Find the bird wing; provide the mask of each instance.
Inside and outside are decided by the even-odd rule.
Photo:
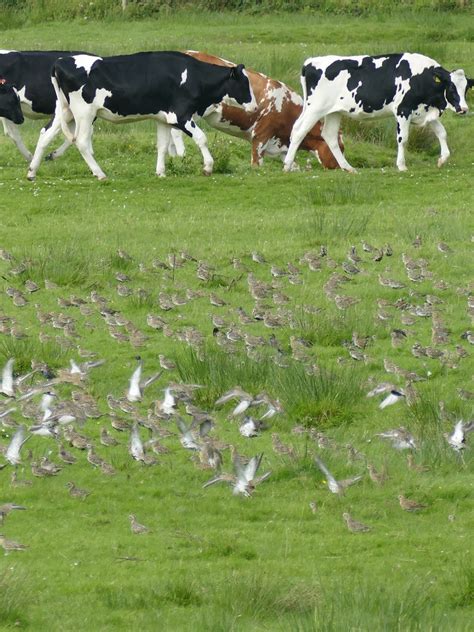
[[[328,483],[332,483],[336,485],[337,485],[337,482],[333,475],[331,474],[325,465],[317,455],[315,459],[317,465],[323,474],[326,476]]]
[[[71,374],[77,374],[82,375],[83,372],[79,366],[75,361],[76,360],[72,359],[70,361],[70,370]]]
[[[238,479],[244,478],[245,474],[245,467],[240,456],[236,451],[233,456],[233,465]]]
[[[26,432],[26,427],[22,423],[14,435],[7,449],[5,456],[7,461],[14,465],[18,464],[20,460],[20,452],[21,448],[24,443],[29,437],[24,436]]]
[[[354,484],[362,479],[363,477],[362,475],[358,475],[353,477],[339,481],[339,484],[344,487],[347,487]]]
[[[249,407],[251,403],[251,399],[242,399],[232,412],[232,416],[237,416],[244,413]]]
[[[163,370],[159,371],[148,378],[142,383],[141,382],[141,387],[144,389],[160,378],[163,373]]]
[[[391,390],[390,394],[383,400],[379,406],[380,409],[384,409],[386,407],[394,404],[398,402],[403,396],[403,394],[398,391],[394,390]]]
[[[13,383],[13,370],[14,358],[10,358],[6,363],[3,368],[2,375],[1,392],[9,396],[14,396]]]
[[[199,424],[199,434],[201,438],[202,438],[208,435],[213,426],[212,421],[208,419]]]
[[[140,382],[142,370],[142,364],[141,362],[134,371],[130,379],[129,384],[129,388],[127,392],[127,400],[132,402],[137,400],[141,398]]]
[[[137,460],[142,460],[144,457],[144,453],[143,444],[140,437],[137,424],[135,423],[132,428],[131,432],[130,447],[130,452],[131,456]]]
[[[270,471],[268,472],[267,472],[261,476],[256,478],[254,481],[255,485],[259,484],[263,482],[268,479],[272,472]]]
[[[203,484],[203,488],[205,488],[214,484],[220,482],[227,480],[224,476],[223,474],[219,474]]]
[[[169,410],[174,408],[176,404],[176,402],[175,398],[172,393],[170,388],[169,387],[165,389],[165,396],[161,406],[163,411],[167,412]]]
[[[461,420],[456,423],[454,430],[450,438],[451,441],[456,444],[460,444],[464,442],[465,438],[464,431],[464,425],[463,420]]]
[[[215,405],[220,405],[225,403],[235,398],[242,399],[247,399],[252,400],[252,396],[244,391],[238,386],[237,386],[224,393],[221,397],[216,400]]]
[[[178,428],[182,435],[186,435],[189,431],[190,429],[186,424],[182,418],[178,417],[177,416],[176,421]]]
[[[246,466],[243,471],[244,477],[247,483],[253,480],[260,466],[263,457],[263,453],[255,456],[251,458],[249,462]]]
[[[386,382],[384,383],[379,384],[370,391],[368,392],[366,396],[369,397],[373,397],[376,395],[381,394],[394,389],[394,385]]]

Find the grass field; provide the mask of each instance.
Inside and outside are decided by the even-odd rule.
[[[45,361],[56,371],[79,357],[77,346],[96,353],[106,364],[91,371],[82,388],[94,397],[103,415],[79,428],[117,472],[107,477],[88,464],[85,453],[69,448],[79,460],[51,478],[32,477],[27,452],[59,462],[55,440],[34,436],[24,445],[18,476],[33,483],[24,487],[10,487],[11,465],[0,471],[0,502],[15,502],[29,509],[8,514],[0,531],[29,549],[11,552],[0,560],[0,629],[27,628],[34,630],[377,631],[471,630],[474,613],[472,442],[460,458],[443,439],[458,419],[472,420],[473,348],[461,334],[472,328],[473,194],[473,117],[456,118],[450,111],[443,116],[452,155],[445,168],[437,170],[438,144],[425,132],[412,132],[405,174],[397,172],[394,121],[344,126],[346,153],[359,175],[305,168],[307,155],[299,154],[300,173],[283,174],[280,161],[266,160],[261,170],[250,169],[250,145],[209,131],[216,174],[203,178],[200,153],[189,143],[186,159],[170,161],[167,179],[155,178],[155,127],[150,123],[116,127],[98,122],[94,137],[95,154],[110,179],[97,183],[74,147],[59,161],[44,163],[34,184],[26,181],[26,164],[8,139],[0,137],[0,246],[15,258],[2,261],[0,361],[15,357],[15,370],[26,373],[32,360]],[[354,17],[316,14],[257,16],[227,14],[167,15],[155,21],[47,23],[4,31],[1,48],[81,48],[104,55],[150,49],[201,49],[250,65],[297,88],[300,65],[310,54],[415,51],[431,55],[447,68],[462,67],[474,77],[474,26],[472,15],[428,12]],[[147,389],[137,408],[142,419],[170,382],[201,383],[194,403],[213,415],[216,425],[211,434],[249,457],[263,452],[262,472],[273,471],[250,499],[233,495],[225,484],[201,488],[214,475],[181,447],[175,422],[161,422],[174,434],[161,440],[169,451],[150,467],[134,461],[127,451],[128,435],[111,429],[106,396],[123,397],[139,353],[147,376],[156,371],[161,352],[178,364]],[[214,407],[215,399],[237,384],[254,395],[264,390],[284,407],[259,437],[245,440],[228,416],[233,406]],[[282,320],[279,327],[270,330],[259,320],[243,326],[235,310],[255,308],[247,283],[248,272],[273,287],[265,309]],[[345,311],[338,310],[323,288],[333,274],[340,273],[352,245],[361,257],[360,272],[337,290],[360,301]],[[416,372],[415,399],[379,410],[381,397],[365,397],[376,383],[388,380],[405,389],[408,372]],[[429,469],[421,473],[407,468],[406,451],[397,451],[375,434],[404,425],[416,438],[415,462]],[[128,322],[129,341],[114,339],[90,294],[96,291]],[[211,317],[223,317],[222,333],[231,328],[266,339],[248,358],[243,341],[220,347]],[[313,459],[318,454],[338,479],[363,473],[363,480],[340,496],[331,494]],[[354,331],[371,338],[364,361],[353,360],[346,349]],[[62,313],[73,321],[72,333],[39,322],[37,312]],[[393,304],[400,298],[413,307],[425,305],[428,296],[434,315],[403,322],[413,309],[399,310]],[[424,261],[425,278],[420,282],[409,281],[402,256]],[[284,269],[289,263],[301,269],[298,286],[271,275],[271,265]],[[188,289],[198,293],[184,305],[161,310],[158,293],[184,297]],[[377,262],[361,246],[363,240],[380,249],[390,243],[394,255]],[[368,533],[349,533],[342,518],[343,511],[372,528]],[[319,271],[311,271],[301,257],[327,246]],[[427,505],[419,514],[401,511],[399,493]],[[312,434],[291,432],[298,424],[325,434],[332,447],[320,447]],[[441,359],[412,356],[412,344],[443,351]],[[86,299],[90,314],[57,303],[72,296]],[[83,502],[68,496],[68,480],[92,492]],[[142,535],[131,534],[128,516],[131,512],[152,531]],[[279,455],[272,448],[272,432],[293,449],[294,456]],[[121,443],[106,449],[97,440],[104,425]],[[368,477],[367,461],[389,476],[379,487]],[[41,124],[27,121],[22,132],[32,148]],[[17,308],[6,292],[11,287],[22,290],[29,303]],[[147,314],[161,315],[168,325],[164,332],[147,326]],[[118,272],[129,275],[130,296],[117,294]],[[177,261],[185,250],[197,260],[164,269],[156,263]],[[194,349],[182,339],[189,330],[202,333],[203,342]],[[290,347],[292,335],[313,343],[300,354]],[[379,285],[378,274],[404,282],[400,290]],[[61,400],[69,400],[74,387],[63,383],[55,389]],[[212,269],[208,282],[196,277],[198,261]],[[404,329],[407,335],[395,349],[391,341],[393,329]],[[434,344],[432,326],[446,331],[445,341]],[[365,458],[351,462],[347,444],[353,445]],[[41,288],[29,296],[23,285],[29,278]],[[7,446],[14,429],[3,427],[1,444]],[[211,292],[226,302],[221,308],[210,304]],[[252,251],[263,253],[268,264],[253,262]],[[231,473],[231,457],[225,449],[223,470]],[[384,359],[403,369],[387,374]],[[17,410],[9,418],[30,424]],[[58,284],[56,289],[45,289],[44,279]]]

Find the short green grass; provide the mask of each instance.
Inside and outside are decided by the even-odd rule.
[[[438,148],[425,132],[413,133],[406,175],[395,171],[394,121],[345,126],[346,152],[360,175],[304,169],[307,156],[300,155],[301,172],[283,175],[280,162],[268,160],[260,170],[251,170],[249,145],[208,131],[218,173],[207,179],[200,175],[202,159],[190,144],[186,159],[170,161],[167,179],[156,179],[153,123],[116,127],[98,123],[94,140],[96,155],[110,180],[96,183],[74,148],[59,161],[43,164],[36,183],[26,182],[26,165],[8,140],[0,137],[0,247],[12,253],[16,262],[0,261],[1,286],[0,311],[14,320],[25,338],[0,335],[0,360],[15,356],[17,371],[27,371],[31,359],[47,361],[56,370],[79,358],[75,345],[99,353],[106,365],[91,372],[87,388],[98,401],[105,417],[87,422],[83,430],[118,471],[115,477],[102,476],[78,453],[79,462],[50,479],[33,479],[26,459],[18,474],[34,482],[27,488],[9,488],[10,466],[0,472],[0,501],[24,504],[29,510],[10,514],[1,529],[6,536],[28,545],[30,549],[0,558],[0,627],[39,630],[340,630],[470,630],[473,616],[472,525],[472,447],[465,450],[464,462],[445,444],[442,434],[453,426],[439,416],[440,399],[454,418],[472,419],[472,402],[458,398],[457,389],[473,390],[472,347],[460,336],[472,326],[466,300],[472,289],[472,119],[445,114],[452,157],[443,171],[435,167]],[[79,47],[102,54],[149,49],[197,48],[243,62],[298,87],[299,68],[309,54],[415,50],[434,56],[447,68],[461,66],[474,77],[471,15],[428,12],[354,18],[322,14],[249,16],[232,14],[166,15],[155,21],[47,23],[5,31],[2,46],[24,48]],[[123,395],[139,352],[147,375],[158,369],[158,352],[176,360],[179,367],[150,388],[139,410],[144,414],[170,380],[202,383],[196,402],[216,414],[215,435],[250,456],[264,451],[263,469],[273,473],[250,500],[233,496],[225,485],[201,489],[212,474],[197,468],[174,435],[162,441],[170,450],[155,467],[142,467],[127,456],[125,435],[117,449],[103,448],[97,441],[100,426],[109,426],[105,397]],[[401,348],[391,348],[390,331],[402,327],[399,310],[387,308],[392,320],[377,320],[377,298],[422,304],[427,293],[443,299],[437,310],[450,333],[445,349],[454,354],[457,343],[470,354],[450,367],[432,359],[418,360],[409,352],[414,342],[431,345],[431,319],[418,318]],[[255,264],[249,255],[256,249],[281,268],[289,262],[302,268],[302,285],[278,279],[279,291],[287,295],[288,325],[270,331],[259,322],[241,327],[235,308],[253,309],[245,272],[232,267],[235,256],[261,281],[271,282],[270,265]],[[284,410],[257,439],[243,440],[227,417],[231,405],[214,410],[214,399],[234,385],[280,398]],[[112,339],[94,303],[91,317],[58,305],[57,298],[87,297],[96,290],[148,336],[140,348]],[[383,358],[429,379],[415,384],[420,401],[378,410],[380,398],[366,399],[370,380],[405,382],[384,372]],[[364,461],[349,462],[345,445],[350,443],[390,477],[382,488],[365,478],[342,498],[331,495],[312,457],[318,453],[338,479],[367,471]],[[322,290],[354,244],[363,256],[362,272],[340,290],[361,300],[357,305],[340,313]],[[242,342],[230,356],[215,343],[211,318],[214,313],[251,334],[265,336],[260,363],[246,357]],[[374,435],[402,425],[410,429],[421,443],[414,460],[430,470],[419,474],[407,468],[406,458]],[[146,326],[147,313],[161,314],[175,333],[192,326],[203,333],[205,345],[198,355],[184,343]],[[152,265],[184,250],[215,268],[212,282],[198,280],[194,261],[170,272]],[[36,310],[67,314],[75,320],[79,339],[65,339],[59,330],[38,324]],[[289,355],[292,334],[312,341],[308,362],[320,368],[312,377]],[[420,284],[408,282],[401,255],[426,259],[433,277]],[[186,289],[200,290],[202,297],[163,313],[157,303],[158,292],[185,294]],[[298,259],[323,245],[338,266],[311,273]],[[365,363],[353,361],[343,345],[354,332],[373,337]],[[24,308],[15,307],[4,291],[9,287],[21,288],[28,277],[42,286]],[[309,436],[290,433],[300,423],[323,432],[338,444],[335,450],[320,450]],[[38,457],[49,453],[57,461],[54,441],[33,436],[24,447]],[[376,264],[361,248],[362,239],[380,248],[390,242],[394,255]],[[429,506],[418,515],[402,512],[396,499],[401,492]],[[349,534],[341,518],[344,510],[373,528],[366,534]],[[295,448],[296,460],[272,452],[271,432]],[[116,272],[129,274],[134,295],[122,299],[116,292]],[[69,479],[93,492],[83,503],[69,497],[65,485]],[[377,273],[403,280],[408,287],[397,291],[378,285]],[[133,511],[152,533],[131,535],[127,515]],[[27,122],[22,132],[32,147],[40,124]],[[222,309],[209,304],[210,291],[227,301]],[[453,252],[447,257],[436,249],[439,241],[448,243]],[[27,270],[16,277],[9,270],[22,261]],[[57,283],[58,290],[44,290],[44,279]],[[66,400],[72,388],[63,386],[57,392]],[[424,241],[418,250],[411,244],[418,234]],[[131,261],[120,259],[117,249],[128,251]],[[311,500],[319,506],[315,516],[308,507]],[[2,446],[12,431],[4,427]],[[225,451],[225,469],[230,471],[230,458]],[[448,289],[435,289],[441,278]],[[51,339],[39,342],[40,330]]]

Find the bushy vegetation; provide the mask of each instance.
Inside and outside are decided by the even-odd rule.
[[[386,0],[363,0],[356,2],[349,0],[197,0],[192,2],[188,0],[94,0],[90,2],[85,0],[4,0],[0,9],[0,23],[5,28],[14,27],[20,24],[63,20],[128,19],[140,19],[155,18],[177,12],[237,12],[245,14],[262,15],[275,12],[286,13],[302,12],[308,14],[316,11],[328,14],[355,16],[404,12],[416,12],[426,10],[446,12],[451,11],[470,12],[470,3],[466,0],[403,0],[397,3]]]

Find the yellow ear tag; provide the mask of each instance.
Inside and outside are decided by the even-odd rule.
[[[435,75],[434,80],[436,83],[441,83],[441,79],[437,76],[436,77]]]

